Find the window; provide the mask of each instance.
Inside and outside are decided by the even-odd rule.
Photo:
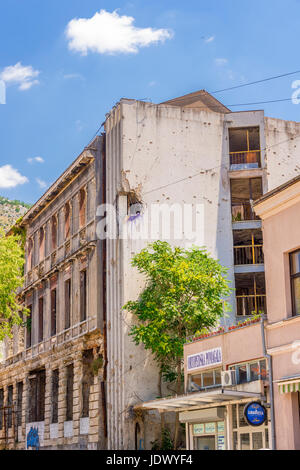
[[[8,407],[7,414],[7,424],[8,428],[10,428],[12,427],[13,405],[13,385],[9,385],[7,391],[7,409]]]
[[[40,263],[44,258],[45,252],[45,236],[44,229],[42,228],[40,228],[39,235],[39,259]]]
[[[52,247],[52,251],[56,249],[57,247],[57,220],[56,216],[53,216],[51,220],[51,237]]]
[[[86,191],[83,189],[81,189],[79,193],[79,216],[80,228],[84,227],[86,224]]]
[[[209,388],[221,386],[221,369],[216,369],[218,370],[213,370],[202,372],[202,373],[189,376],[189,390],[190,392],[200,390],[205,388]]]
[[[231,169],[258,168],[261,166],[260,157],[260,144],[259,127],[252,127],[250,128],[237,128],[229,129],[229,141],[230,159]]]
[[[66,421],[72,421],[73,419],[73,389],[74,383],[73,385],[74,379],[74,369],[73,364],[71,364],[67,366],[67,374],[66,380],[67,378],[66,395]]]
[[[3,412],[4,400],[4,390],[2,389],[0,389],[0,430],[4,429],[3,428],[3,414],[4,410]]]
[[[70,328],[71,320],[70,315],[71,317],[71,279],[69,279],[65,281],[65,329],[66,329]]]
[[[268,378],[266,364],[266,360],[262,358],[262,360],[230,366],[229,370],[236,370],[236,378],[237,384],[241,384],[254,381],[261,380],[267,380]]]
[[[51,401],[52,405],[51,416],[51,423],[58,423],[58,404],[59,384],[59,369],[57,369],[52,371],[52,386]]]
[[[70,236],[70,218],[71,212],[70,203],[66,203],[68,204],[65,204],[65,239],[68,239]]]
[[[231,194],[232,216],[232,221],[236,222],[259,219],[256,215],[252,208],[252,202],[262,196],[262,178],[240,178],[236,179],[231,179]]]
[[[268,419],[264,424],[258,428],[253,427],[248,425],[244,417],[244,413],[245,403],[241,404],[232,405],[232,419],[233,441],[233,450],[256,450],[270,447],[269,446],[268,429]]]
[[[26,333],[26,347],[29,348],[31,347],[32,343],[32,305],[30,305],[26,307],[29,310],[28,315],[27,315],[25,320],[27,324]]]
[[[28,377],[29,381],[28,411],[28,422],[31,423],[36,422],[40,422],[44,421],[45,417],[45,368],[31,373],[32,374]]]
[[[80,320],[81,322],[86,320],[87,306],[87,274],[86,270],[82,270],[80,273]]]
[[[31,271],[33,266],[33,239],[31,238],[29,238],[27,248],[27,271]]]
[[[44,337],[44,297],[40,297],[39,300],[39,314],[38,321],[39,319],[38,328],[38,341],[39,343],[43,341]]]
[[[93,383],[94,376],[93,375],[91,366],[94,358],[93,351],[92,349],[83,352],[83,369],[82,392],[82,404],[81,417],[89,417],[89,406],[90,388]]]
[[[300,315],[300,250],[290,254],[290,270],[291,282],[292,304],[292,309],[293,316]]]
[[[23,382],[19,382],[18,384],[17,382],[17,426],[21,426],[22,424],[22,415],[23,397]]]
[[[56,318],[57,304],[57,300],[56,289],[52,289],[51,292],[51,336],[57,335],[56,334]]]

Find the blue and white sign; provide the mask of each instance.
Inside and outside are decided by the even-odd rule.
[[[265,407],[259,403],[257,402],[252,402],[247,404],[244,410],[244,415],[249,425],[254,426],[261,426],[266,421],[267,417],[267,411]]]
[[[188,371],[207,367],[222,364],[222,349],[220,347],[205,351],[204,351],[200,353],[188,356],[187,359],[187,369]]]

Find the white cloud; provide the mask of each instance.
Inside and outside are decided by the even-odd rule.
[[[11,165],[5,165],[1,167],[0,168],[0,188],[13,188],[19,185],[21,185],[28,182],[28,178],[20,174],[20,172],[12,167]]]
[[[19,90],[24,91],[30,89],[34,85],[40,84],[36,78],[41,72],[34,70],[32,66],[24,66],[19,62],[15,65],[4,68],[0,75],[0,78],[7,84],[15,84],[19,85]]]
[[[66,29],[66,33],[69,49],[85,55],[89,52],[95,52],[101,54],[132,53],[137,53],[139,48],[148,46],[153,43],[162,42],[172,37],[173,33],[166,29],[140,28],[133,26],[134,18],[129,16],[121,16],[115,11],[111,13],[105,10],[100,10],[100,12],[96,12],[92,18],[75,18],[69,22]]]
[[[227,64],[228,64],[228,60],[225,58],[216,58],[215,60],[215,64],[218,66],[223,66]]]
[[[211,36],[205,39],[205,43],[209,43],[214,41],[215,37],[216,36]]]
[[[29,158],[28,157],[27,162],[31,164],[35,162],[40,163],[44,163],[44,159],[42,157],[38,156],[37,157]]]
[[[48,186],[48,184],[44,181],[39,178],[36,178],[36,181],[41,189],[46,189]]]

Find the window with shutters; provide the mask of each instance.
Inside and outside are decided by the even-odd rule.
[[[23,398],[23,382],[18,382],[17,385],[17,426],[21,426],[22,424],[22,416]]]
[[[58,423],[58,404],[59,384],[59,369],[57,369],[52,371],[52,391],[51,402],[52,406],[51,413],[51,423]]]
[[[67,371],[66,377],[67,381],[66,392],[66,421],[72,421],[73,419],[73,398],[74,378],[74,369],[73,364],[71,364],[67,366]]]
[[[39,300],[39,313],[38,322],[39,320],[38,327],[38,342],[42,342],[44,338],[44,297],[40,297]]]
[[[27,324],[26,333],[26,347],[29,348],[31,347],[32,343],[32,305],[30,305],[26,307],[29,311],[27,315],[25,320]]]
[[[32,423],[44,421],[45,417],[45,379],[46,377],[45,372],[45,368],[31,373],[29,377],[29,385],[28,408],[28,422]]]
[[[12,411],[13,403],[13,385],[9,385],[7,391],[7,424],[8,428],[11,428],[13,423],[12,424],[13,409]]]
[[[70,328],[71,324],[71,279],[69,279],[65,281],[65,329],[66,329]]]
[[[57,294],[56,289],[52,289],[51,292],[51,336],[57,335],[56,334],[56,325],[57,321],[56,317],[57,307]]]
[[[81,322],[86,320],[87,308],[87,274],[86,270],[82,270],[80,273],[80,320]]]

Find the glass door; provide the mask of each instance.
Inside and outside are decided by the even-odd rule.
[[[207,436],[195,437],[194,440],[194,450],[216,450],[216,440],[215,435],[211,435],[213,436]]]

